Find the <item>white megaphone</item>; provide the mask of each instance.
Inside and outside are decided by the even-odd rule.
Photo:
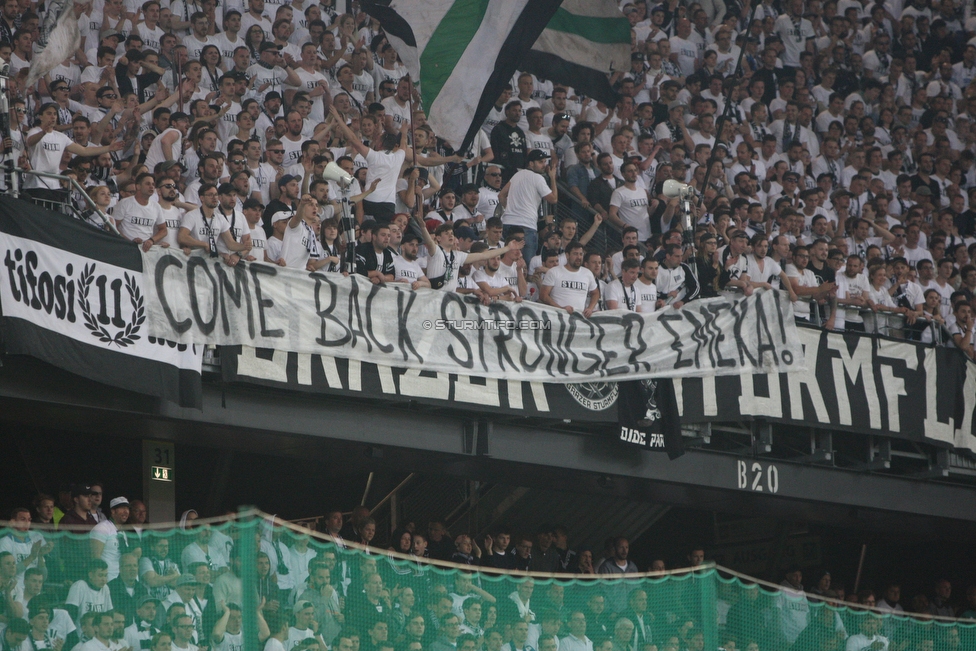
[[[666,197],[671,198],[679,197],[685,199],[692,197],[697,193],[696,189],[689,185],[673,179],[669,179],[663,183],[663,193]]]
[[[322,178],[327,181],[332,181],[337,183],[344,189],[348,188],[354,179],[355,178],[334,162],[330,162],[325,168],[322,173]]]

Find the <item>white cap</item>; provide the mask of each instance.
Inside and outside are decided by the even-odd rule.
[[[126,497],[119,497],[113,498],[110,502],[110,510],[122,506],[129,506],[129,502]]]
[[[289,220],[295,213],[292,211],[280,211],[275,213],[272,217],[272,224],[276,223],[282,220]]]

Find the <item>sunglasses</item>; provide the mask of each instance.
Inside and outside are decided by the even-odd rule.
[[[117,99],[117,95],[113,94],[104,94],[106,95],[102,95],[100,99]]]
[[[242,159],[236,159],[229,161],[234,164],[244,164],[246,160]]]
[[[163,184],[159,186],[159,188],[164,189],[175,189],[177,186],[174,184]]]
[[[268,150],[269,153],[283,154],[285,150],[281,149],[277,149],[275,150]]]

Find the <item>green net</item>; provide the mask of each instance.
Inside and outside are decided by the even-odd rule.
[[[800,593],[743,580],[715,567],[646,576],[581,575],[535,576],[469,567],[437,565],[379,550],[362,551],[312,533],[257,518],[182,528],[119,531],[109,522],[83,533],[5,529],[0,540],[2,651],[120,651],[126,648],[136,651],[256,651],[706,651],[950,651],[976,649],[976,622],[862,610],[818,601]]]

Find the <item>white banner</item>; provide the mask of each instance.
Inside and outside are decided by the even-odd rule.
[[[201,373],[202,348],[158,339],[149,332],[142,273],[81,256],[38,241],[0,232],[0,249],[6,273],[0,282],[0,304],[4,317],[21,319],[37,327],[101,349],[141,358]]]
[[[188,344],[242,345],[301,353],[322,354],[391,366],[502,379],[567,383],[663,377],[683,377],[802,370],[803,358],[789,300],[775,291],[760,292],[749,298],[698,300],[679,310],[667,309],[648,316],[626,311],[600,312],[590,318],[534,303],[495,302],[489,306],[468,302],[458,294],[424,289],[413,291],[404,285],[376,286],[364,277],[300,271],[253,263],[230,268],[216,259],[154,249],[143,256],[149,327],[155,336]]]

